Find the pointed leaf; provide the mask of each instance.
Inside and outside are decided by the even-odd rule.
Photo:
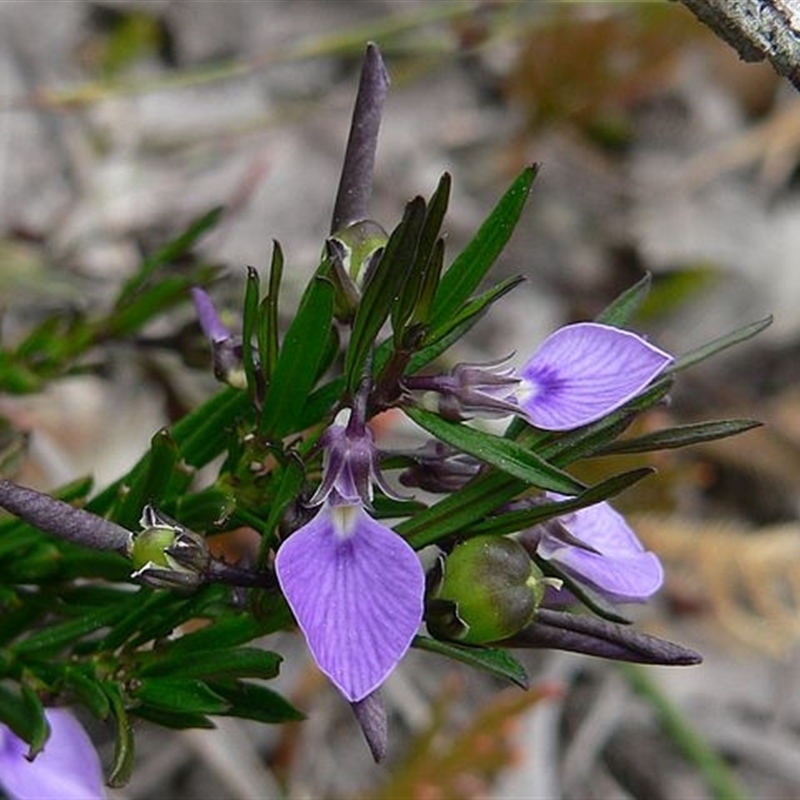
[[[143,262],[138,272],[126,282],[119,295],[115,305],[118,309],[129,302],[133,296],[137,293],[156,270],[175,261],[179,257],[188,251],[204,234],[218,223],[223,213],[222,207],[217,207],[199,217],[190,224],[187,229]]]
[[[468,646],[439,640],[426,636],[417,635],[413,643],[413,647],[442,655],[489,673],[495,676],[509,681],[526,690],[529,688],[529,678],[525,669],[512,655],[505,650],[496,648],[478,647]]]
[[[577,511],[613,497],[652,474],[654,469],[645,467],[618,474],[583,490],[574,497],[556,502],[545,502],[523,510],[508,512],[476,521],[465,527],[463,533],[470,536],[489,534],[496,535],[505,535],[520,531],[550,519]]]
[[[260,278],[256,269],[248,266],[247,273],[242,322],[242,365],[245,373],[247,389],[252,402],[258,397],[259,388],[264,377],[258,374],[259,366],[256,361],[253,341],[260,326]]]
[[[565,494],[575,494],[586,488],[580,481],[513,441],[479,431],[464,424],[447,421],[435,414],[418,408],[408,407],[403,410],[411,419],[438,439],[463,452],[468,453],[508,474],[536,487]]]
[[[209,684],[216,694],[224,698],[229,705],[228,711],[223,715],[253,720],[265,723],[279,723],[302,720],[306,717],[283,697],[277,693],[261,685],[240,681],[210,681]]]
[[[161,710],[187,713],[210,714],[224,713],[230,709],[229,703],[214,691],[203,681],[181,677],[165,677],[151,678],[139,678],[138,685],[131,692],[132,697],[145,705]]]
[[[143,677],[152,677],[172,674],[181,679],[219,677],[223,676],[271,679],[277,676],[282,658],[278,654],[251,646],[227,649],[192,650],[188,653],[174,653],[160,654],[150,663],[143,666],[137,673]]]
[[[318,378],[320,366],[327,350],[333,316],[334,289],[330,281],[319,272],[311,281],[301,301],[296,314],[284,338],[271,382],[266,395],[259,431],[270,438],[277,438],[297,429],[296,418]]]
[[[116,683],[107,682],[102,686],[108,697],[115,725],[115,744],[113,760],[107,782],[110,787],[117,788],[125,785],[130,778],[134,761],[134,736],[132,726],[125,707],[119,687]]]
[[[756,420],[740,419],[731,419],[690,424],[664,429],[632,438],[615,440],[604,447],[597,453],[602,455],[613,454],[649,452],[683,447],[733,436],[761,426],[764,424]]]
[[[345,359],[344,371],[348,387],[352,392],[361,379],[364,366],[370,353],[373,349],[380,330],[401,294],[416,253],[419,238],[425,219],[425,202],[420,196],[407,204],[402,221],[392,233],[383,252],[376,263],[370,269],[354,319],[351,337]]]
[[[406,538],[410,545],[418,550],[447,536],[457,533],[501,507],[526,489],[528,485],[517,478],[511,478],[503,473],[492,471],[473,480],[467,486],[455,493],[447,496],[427,509],[402,522],[395,527],[395,531]]]
[[[435,251],[441,227],[449,200],[451,181],[449,174],[444,173],[427,207],[424,223],[421,230],[414,260],[408,272],[408,276],[398,301],[393,307],[391,314],[395,345],[399,348],[402,344],[402,335],[408,322],[412,317],[420,321],[427,321],[427,314],[421,319],[418,314],[417,304],[427,284],[433,281],[438,285],[438,274],[441,270],[442,262],[434,259]]]
[[[670,367],[670,372],[675,372],[685,369],[698,363],[721,351],[748,339],[753,337],[772,324],[773,318],[771,315],[737,329],[730,333],[717,338],[708,343],[680,356]]]
[[[509,240],[524,208],[533,181],[538,167],[532,166],[524,170],[501,199],[479,229],[475,236],[442,276],[434,302],[431,316],[436,322],[443,323],[456,314],[477,288]]]
[[[638,282],[623,292],[604,309],[596,318],[596,322],[622,328],[629,323],[647,297],[652,283],[651,275],[647,273]]]

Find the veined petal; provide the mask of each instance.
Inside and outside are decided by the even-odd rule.
[[[31,763],[26,759],[29,746],[4,726],[0,726],[0,787],[13,800],[102,800],[105,796],[101,766],[98,756],[90,739],[78,721],[67,710],[52,708],[45,711],[50,728],[50,734],[43,749]]]
[[[424,574],[416,553],[400,536],[372,519],[360,506],[326,506],[316,517],[286,540],[279,549],[275,564],[278,580],[318,666],[352,703],[363,699],[383,682],[406,652],[421,622],[423,610]]]
[[[537,548],[538,555],[559,565],[566,573],[591,586],[611,600],[622,602],[635,602],[645,600],[659,589],[663,582],[663,568],[655,553],[646,551],[623,517],[606,502],[602,502],[558,519],[573,536],[590,546],[596,552],[563,542],[551,533],[544,533]]]
[[[596,323],[579,323],[563,327],[551,334],[519,372],[522,384],[514,394],[522,410],[533,425],[550,430],[569,430],[594,421],[615,410],[637,395],[672,362],[672,357],[634,333]]]

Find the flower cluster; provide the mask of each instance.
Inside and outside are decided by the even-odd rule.
[[[322,434],[323,478],[309,504],[322,506],[316,516],[287,539],[278,550],[275,564],[278,580],[318,665],[351,703],[364,699],[383,682],[405,653],[422,622],[424,578],[418,557],[402,538],[369,515],[375,483],[389,496],[392,492],[381,475],[372,433],[365,425],[363,401],[355,406],[347,424],[333,424]],[[587,424],[618,409],[642,391],[671,363],[671,357],[633,333],[592,322],[568,326],[552,334],[516,375],[497,378],[472,367],[449,376],[408,379],[411,388],[433,390],[459,402],[464,410],[514,413],[543,428],[565,430]],[[663,575],[657,556],[644,550],[630,527],[606,502],[564,516],[524,534],[537,556],[616,602],[643,601],[659,588]],[[544,596],[543,583],[535,590],[529,580],[533,565],[527,557],[522,582],[539,593],[518,627],[522,628]],[[418,464],[437,472],[436,461],[452,459],[452,454],[435,447]],[[495,639],[515,633],[504,629]],[[483,568],[492,571],[488,560]]]

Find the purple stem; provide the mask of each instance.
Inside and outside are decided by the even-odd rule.
[[[368,217],[368,206],[371,195],[375,156],[382,112],[388,89],[389,78],[378,47],[373,43],[368,43],[362,67],[358,92],[353,113],[343,166],[332,217],[331,233],[335,234],[347,226]]]

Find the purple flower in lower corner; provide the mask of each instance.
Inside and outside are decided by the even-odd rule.
[[[565,326],[552,333],[517,373],[521,381],[513,395],[524,415],[534,426],[551,430],[570,430],[595,421],[619,408],[644,390],[673,360],[671,356],[632,332],[597,323],[585,322]]]
[[[105,798],[102,770],[98,756],[90,739],[82,727],[69,712],[63,709],[50,708],[44,712],[50,729],[50,734],[41,752],[32,760],[27,759],[29,746],[6,726],[0,723],[0,789],[13,800],[92,800]]]
[[[623,517],[605,501],[568,514],[532,530],[538,540],[535,553],[541,558],[551,562],[565,574],[580,583],[585,584],[613,602],[644,602],[662,586],[664,574],[662,566],[656,554],[646,550]],[[549,494],[550,500],[566,499]]]
[[[420,625],[423,613],[424,573],[416,553],[398,534],[373,519],[365,509],[371,498],[371,482],[377,478],[377,459],[369,430],[353,415],[348,426],[332,425],[324,435],[324,472],[321,487],[313,499],[323,507],[311,521],[292,534],[280,547],[274,563],[278,580],[316,663],[350,702],[361,701],[379,687],[406,653]]]

